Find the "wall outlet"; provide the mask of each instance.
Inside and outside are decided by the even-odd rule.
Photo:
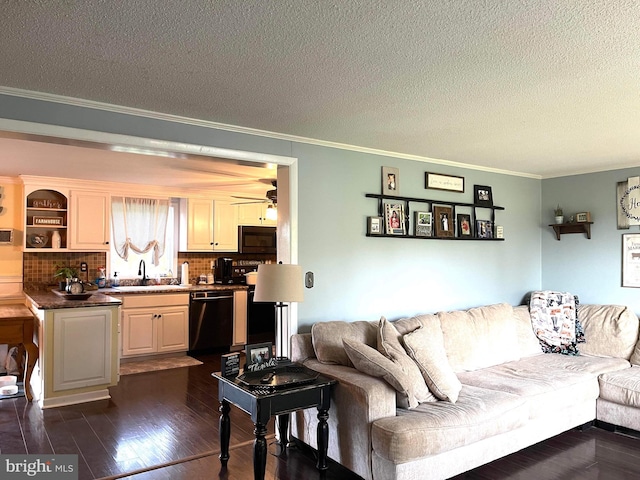
[[[87,272],[88,270],[88,266],[86,262],[81,262],[80,267],[80,271],[83,272]]]

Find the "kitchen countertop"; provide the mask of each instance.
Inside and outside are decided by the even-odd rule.
[[[35,305],[39,309],[46,310],[53,309],[119,305],[122,303],[120,299],[113,296],[148,294],[187,293],[198,291],[227,290],[247,290],[248,286],[239,284],[204,284],[202,285],[188,285],[184,286],[166,285],[128,286],[104,288],[96,290],[90,290],[86,292],[92,294],[89,298],[81,300],[68,299],[64,294],[49,287],[42,289],[25,289],[24,293]]]

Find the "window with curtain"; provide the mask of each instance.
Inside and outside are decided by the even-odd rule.
[[[145,260],[147,275],[151,278],[162,276],[173,276],[176,266],[176,215],[179,209],[168,199],[136,198],[132,197],[112,196],[112,233],[110,271],[111,277],[116,271],[119,278],[135,278],[139,276],[138,271],[140,260]]]

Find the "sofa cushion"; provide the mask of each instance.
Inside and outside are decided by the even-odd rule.
[[[430,390],[437,398],[455,403],[462,387],[460,382],[449,364],[445,350],[439,322],[424,325],[410,333],[404,335],[403,339],[406,351],[418,366],[426,383]]]
[[[639,322],[637,316],[625,306],[607,305],[581,305],[578,310],[578,316],[583,327],[585,335],[585,343],[579,345],[579,350],[581,354],[609,357],[617,357],[629,360],[633,352],[638,339]]]
[[[402,408],[416,408],[420,402],[436,401],[436,399],[429,391],[415,363],[412,369],[405,369],[406,365],[401,364],[386,357],[377,350],[361,342],[345,338],[343,342],[345,351],[356,369],[374,377],[382,378],[390,384],[396,391],[397,404]]]
[[[396,416],[379,419],[372,423],[372,446],[376,454],[394,463],[402,463],[437,454],[479,441],[486,438],[519,428],[526,423],[528,416],[528,408],[524,399],[512,394],[463,385],[458,400],[455,404],[441,401],[422,404],[414,410],[398,410]]]
[[[577,403],[594,400],[598,397],[599,389],[597,378],[601,373],[627,368],[628,362],[623,359],[577,356],[569,356],[558,354],[543,354],[535,356],[473,372],[461,372],[458,376],[462,384],[511,393],[529,399],[531,418],[540,418],[548,414],[549,409],[555,409],[559,405],[565,405],[568,401]]]
[[[350,322],[340,321],[316,322],[311,329],[313,346],[318,360],[322,363],[331,364],[336,364],[348,366],[353,366],[346,353],[342,341],[344,338],[356,341],[375,347],[377,339],[377,331],[375,323],[363,321]]]
[[[600,389],[600,398],[619,404],[637,408],[640,408],[640,367],[634,366],[630,368],[604,374],[599,377]]]
[[[513,307],[513,313],[515,324],[517,339],[519,356],[522,358],[534,355],[539,355],[542,351],[539,341],[533,330],[528,305],[522,305],[520,306]]]
[[[450,364],[455,372],[471,371],[519,359],[518,342],[513,314],[513,308],[506,303],[475,308],[465,311],[441,312],[437,314],[440,320],[444,338],[445,347]]]

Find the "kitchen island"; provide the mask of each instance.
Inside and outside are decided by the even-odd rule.
[[[49,290],[24,290],[27,305],[36,316],[34,332],[39,346],[39,363],[31,385],[39,392],[38,403],[42,409],[110,398],[108,387],[117,384],[119,364],[118,353],[118,336],[121,300],[96,291],[85,299],[72,299],[61,292]]]

